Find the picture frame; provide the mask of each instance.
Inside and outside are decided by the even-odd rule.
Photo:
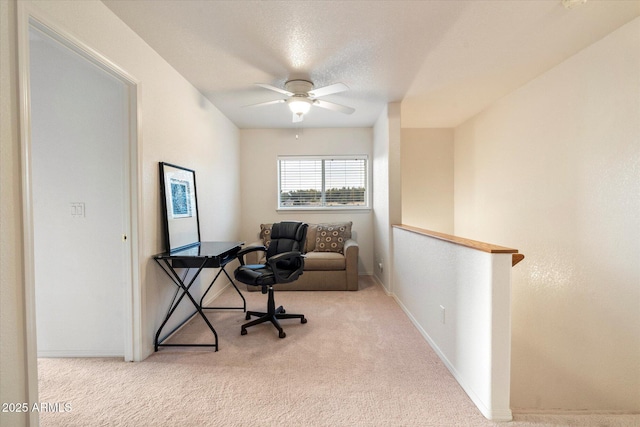
[[[172,252],[190,247],[200,243],[200,235],[195,171],[190,169],[165,162],[159,162],[161,196],[165,244],[166,252]]]

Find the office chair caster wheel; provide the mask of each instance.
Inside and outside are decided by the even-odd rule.
[[[280,331],[279,334],[279,338],[284,338],[286,337],[286,333],[284,331]]]
[[[245,316],[245,320],[250,320],[251,318],[251,316],[248,312]]]
[[[286,313],[286,311],[283,307],[281,311],[282,314]]]
[[[301,321],[302,324],[306,324],[307,323],[307,319],[306,318],[302,318]]]
[[[247,331],[246,329],[242,329],[241,331],[241,335],[247,335]]]

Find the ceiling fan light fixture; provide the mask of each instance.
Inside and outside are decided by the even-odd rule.
[[[296,96],[292,96],[287,102],[290,109],[295,115],[301,116],[309,112],[312,102],[308,98],[304,97]]]

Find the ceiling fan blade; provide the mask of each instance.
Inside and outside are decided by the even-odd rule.
[[[265,88],[288,96],[292,96],[295,94],[293,93],[288,91],[271,85],[267,84],[256,83],[256,85]]]
[[[308,92],[309,96],[316,98],[349,90],[349,88],[346,84],[342,83],[337,83],[327,86],[325,86],[320,88],[314,89]]]
[[[304,117],[304,115],[303,114],[299,114],[293,113],[292,123],[298,123],[303,121]]]
[[[316,99],[313,102],[314,105],[322,108],[347,114],[352,114],[356,109],[338,104],[331,102]]]
[[[283,99],[278,99],[280,100],[276,100],[258,103],[244,106],[244,108],[249,108],[258,107],[275,104],[287,102]]]

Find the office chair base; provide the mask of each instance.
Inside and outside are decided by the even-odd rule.
[[[246,335],[247,331],[246,328],[270,321],[279,332],[279,338],[285,338],[286,334],[280,324],[279,319],[290,319],[295,318],[300,319],[302,324],[308,323],[304,315],[300,314],[290,314],[286,313],[285,309],[281,306],[276,309],[275,306],[272,287],[270,287],[268,293],[268,312],[261,312],[247,311],[245,318],[248,321],[252,316],[258,318],[241,326],[241,335]]]

